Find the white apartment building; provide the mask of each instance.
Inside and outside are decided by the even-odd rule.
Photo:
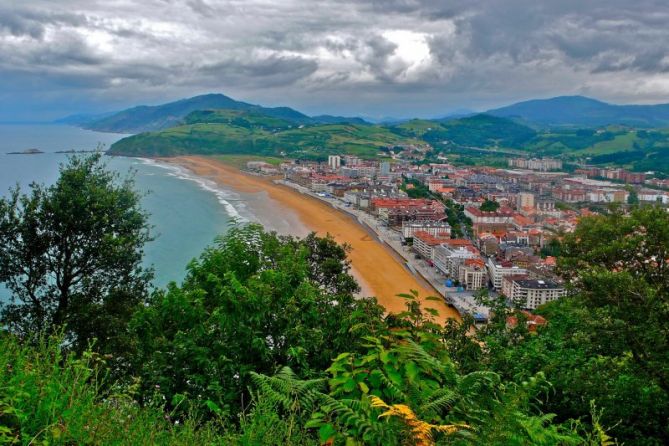
[[[443,243],[447,237],[434,236],[424,232],[419,231],[414,234],[413,241],[413,247],[415,251],[419,253],[424,259],[434,260],[434,253],[435,249],[439,247]]]
[[[506,276],[519,275],[523,275],[527,274],[527,270],[516,266],[504,266],[499,263],[495,262],[495,260],[489,257],[487,264],[488,275],[496,291],[500,291],[502,287],[502,279]]]
[[[473,259],[478,257],[475,253],[464,247],[458,247],[457,249],[451,248],[445,245],[441,245],[434,248],[433,253],[433,258],[434,266],[444,274],[455,279],[459,277],[459,267],[464,264],[466,259]]]
[[[510,277],[506,277],[503,281],[502,294],[513,301],[519,303],[523,308],[533,310],[546,303],[558,299],[567,293],[564,287],[553,282],[542,280],[514,279]]]
[[[471,265],[460,264],[458,270],[458,279],[461,285],[467,290],[478,290],[484,288],[487,283],[487,273],[485,268]]]
[[[406,220],[402,222],[402,235],[404,240],[413,238],[415,233],[420,231],[425,232],[433,236],[450,237],[451,231],[450,225],[444,221],[410,221]]]
[[[340,168],[341,166],[341,157],[338,155],[329,155],[328,158],[328,165],[332,170],[336,170]]]

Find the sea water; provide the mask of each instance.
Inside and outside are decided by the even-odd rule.
[[[143,195],[142,206],[150,215],[151,232],[155,239],[146,245],[144,263],[155,270],[154,287],[163,287],[171,281],[180,282],[185,276],[187,264],[194,258],[198,257],[206,247],[212,244],[217,236],[225,233],[232,222],[251,219],[244,203],[237,194],[218,186],[211,181],[197,177],[180,167],[158,163],[152,160],[120,157],[104,157],[108,167],[123,176],[130,174],[134,175],[136,190]],[[67,161],[68,155],[54,152],[69,150],[92,150],[98,147],[106,148],[125,135],[94,132],[68,126],[52,125],[0,125],[0,196],[7,195],[10,188],[18,186],[25,192],[31,182],[51,184],[57,180],[59,165]],[[21,151],[32,148],[42,150],[45,154],[29,155],[10,155],[6,152]],[[8,297],[7,289],[0,289],[0,301]]]

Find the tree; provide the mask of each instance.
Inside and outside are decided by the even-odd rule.
[[[170,408],[179,405],[179,411],[193,410],[203,416],[222,415],[235,416],[251,402],[247,389],[252,371],[273,374],[282,366],[289,366],[305,377],[320,375],[338,353],[356,348],[362,336],[378,331],[382,326],[383,309],[372,299],[356,298],[357,285],[350,275],[345,249],[330,238],[320,238],[312,235],[302,240],[266,233],[258,224],[232,228],[197,260],[192,262],[182,286],[170,285],[167,291],[158,293],[152,297],[149,305],[138,311],[131,324],[136,339],[137,353],[134,364],[142,383],[143,397],[150,398],[156,391],[166,399]],[[179,404],[187,398],[190,404]]]
[[[603,354],[629,354],[644,373],[665,391],[669,391],[669,304],[669,218],[662,207],[635,208],[628,216],[617,210],[606,216],[590,217],[581,222],[574,233],[565,238],[563,253],[559,265],[564,276],[568,278],[578,291],[583,304],[593,312],[593,320],[590,328],[595,330],[594,336],[602,336],[608,341],[601,344]]]
[[[487,198],[481,206],[480,205],[480,210],[486,212],[494,212],[498,210],[500,206],[501,205],[497,202],[492,200],[487,200]]]
[[[143,246],[150,239],[146,213],[140,208],[140,197],[133,189],[132,178],[122,179],[106,169],[100,154],[83,157],[71,157],[65,165],[61,165],[59,178],[53,186],[31,184],[29,194],[21,194],[19,188],[14,189],[9,198],[0,199],[0,282],[4,282],[12,293],[11,302],[2,308],[2,322],[12,331],[24,338],[39,333],[50,334],[65,326],[65,339],[81,352],[93,338],[97,338],[100,350],[110,349],[120,338],[135,307],[145,298],[152,273],[141,266]]]

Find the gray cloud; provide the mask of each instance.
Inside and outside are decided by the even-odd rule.
[[[113,2],[97,0],[0,0],[0,119],[42,110],[48,116],[77,111],[63,108],[62,104],[99,110],[145,102],[155,102],[216,90],[251,102],[294,106],[309,112],[383,115],[438,115],[461,107],[484,108],[523,98],[564,94],[588,94],[607,100],[623,102],[669,102],[669,3],[651,0],[610,0],[543,2],[528,0],[471,0],[467,2],[420,0],[132,0]]]

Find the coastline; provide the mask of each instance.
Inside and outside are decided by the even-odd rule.
[[[349,255],[352,265],[352,273],[361,285],[363,295],[376,296],[379,303],[390,313],[397,313],[405,310],[405,301],[395,295],[413,290],[418,291],[423,307],[438,309],[439,315],[436,320],[441,323],[450,318],[461,318],[456,310],[450,307],[444,301],[424,300],[429,296],[439,296],[436,290],[423,279],[415,276],[407,269],[397,253],[380,241],[366,228],[349,215],[317,199],[300,193],[289,187],[274,183],[269,179],[247,174],[216,159],[199,156],[185,156],[172,158],[161,158],[160,161],[180,166],[197,175],[229,188],[249,199],[249,204],[258,220],[270,229],[289,235],[303,236],[312,231],[321,236],[330,233],[338,243],[347,243],[352,249]],[[278,217],[282,220],[280,225],[272,224]]]

